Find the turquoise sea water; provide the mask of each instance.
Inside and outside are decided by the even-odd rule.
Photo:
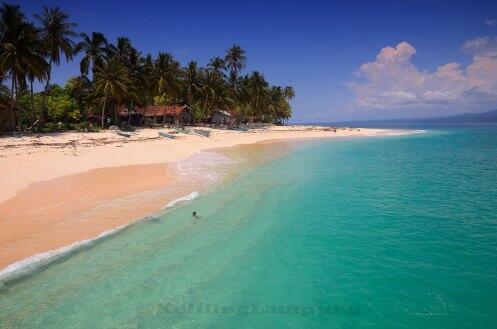
[[[497,321],[497,127],[430,130],[426,133],[398,137],[297,142],[298,146],[284,156],[248,170],[233,181],[161,216],[158,220],[136,225],[88,249],[62,260],[19,282],[7,284],[0,291],[0,328],[349,328],[496,328]],[[202,218],[192,220],[190,213],[196,209]]]

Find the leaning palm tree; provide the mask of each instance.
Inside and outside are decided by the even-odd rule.
[[[237,78],[239,72],[245,68],[247,59],[245,52],[239,45],[234,44],[231,48],[226,51],[225,59],[224,60],[226,64],[227,69],[229,69],[230,76],[229,77],[230,83],[234,84]]]
[[[68,21],[69,15],[60,10],[59,7],[51,8],[44,7],[43,11],[41,15],[35,15],[41,25],[42,36],[45,44],[49,61],[45,90],[44,104],[41,118],[44,123],[47,116],[45,103],[50,84],[51,74],[53,64],[58,65],[60,64],[61,56],[64,55],[67,61],[73,58],[75,45],[73,38],[77,36],[76,32],[74,30],[76,24]]]
[[[114,105],[117,111],[117,107],[126,96],[130,82],[126,68],[121,63],[115,59],[111,59],[104,65],[96,69],[94,77],[94,92],[102,96],[102,109],[101,126],[104,127],[105,109],[109,98],[114,101]]]
[[[91,36],[85,33],[80,34],[82,40],[75,46],[75,53],[83,52],[83,57],[80,63],[80,70],[81,74],[87,76],[91,67],[93,73],[95,68],[103,64],[106,58],[106,54],[108,43],[106,39],[102,33],[97,32],[93,32]]]
[[[39,40],[37,37],[37,32],[33,26],[25,21],[24,16],[20,11],[18,6],[4,5],[0,10],[0,31],[1,37],[0,69],[2,76],[9,76],[11,83],[11,93],[9,110],[10,112],[10,130],[13,131],[15,124],[15,115],[14,110],[18,87],[20,84],[25,85],[26,77],[30,75],[43,75],[46,66]]]

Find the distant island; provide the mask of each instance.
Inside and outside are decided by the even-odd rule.
[[[136,49],[127,37],[118,37],[114,45],[100,32],[76,33],[77,24],[71,21],[69,15],[57,7],[43,8],[43,12],[34,16],[34,21],[28,20],[19,6],[4,4],[0,9],[0,131],[30,131],[47,132],[67,130],[79,130],[86,131],[113,125],[149,125],[169,123],[185,123],[189,124],[208,123],[236,124],[248,122],[280,123],[292,116],[292,110],[289,102],[295,95],[293,87],[271,86],[261,73],[256,71],[242,75],[247,63],[246,51],[236,44],[224,52],[224,56],[214,56],[204,68],[195,61],[191,61],[184,67],[168,52],[159,52],[157,56],[143,53]],[[72,61],[78,53],[83,55],[80,64],[80,75],[70,78],[64,86],[53,85],[51,80],[54,69],[64,60]],[[36,80],[45,86],[43,92],[34,92],[33,85]]]
[[[458,125],[481,124],[488,124],[497,123],[497,109],[479,113],[467,113],[456,115],[443,117],[427,118],[403,119],[377,120],[351,121],[341,122],[338,124],[346,124],[352,126],[419,126],[429,126]]]

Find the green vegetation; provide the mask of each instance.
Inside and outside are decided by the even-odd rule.
[[[144,55],[133,46],[130,40],[120,36],[113,45],[100,32],[76,34],[76,24],[70,21],[70,17],[58,8],[45,8],[40,15],[35,15],[33,22],[29,21],[18,6],[5,4],[0,9],[0,130],[24,130],[51,131],[73,129],[83,130],[94,129],[90,122],[96,118],[101,128],[108,124],[119,124],[117,109],[123,105],[128,108],[167,105],[188,105],[192,110],[197,122],[206,122],[215,110],[227,111],[235,115],[238,122],[244,122],[249,118],[257,122],[281,123],[291,117],[292,111],[289,101],[296,95],[292,87],[271,86],[258,71],[242,75],[248,61],[245,52],[238,44],[227,50],[224,57],[213,57],[205,68],[192,61],[184,67],[168,52],[160,52],[155,59],[149,54]],[[62,60],[71,61],[77,54],[81,54],[80,76],[70,78],[64,87],[51,84],[52,73]],[[32,86],[36,80],[45,86],[42,92],[35,93]]]

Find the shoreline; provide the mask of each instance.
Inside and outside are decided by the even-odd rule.
[[[22,139],[10,138],[0,141],[0,180],[9,177],[18,179],[15,184],[10,179],[10,192],[4,186],[0,192],[0,209],[10,210],[0,223],[4,228],[0,234],[0,253],[5,254],[0,259],[0,273],[38,256],[64,249],[83,241],[90,241],[109,231],[138,222],[164,208],[164,202],[170,203],[191,191],[175,191],[167,197],[162,196],[146,203],[119,203],[112,210],[104,209],[81,223],[72,217],[75,213],[92,211],[93,202],[104,204],[123,197],[160,188],[167,189],[176,178],[169,171],[169,165],[203,151],[209,151],[243,145],[314,138],[378,137],[406,134],[411,132],[382,129],[340,129],[336,131],[313,127],[274,127],[266,130],[258,130],[248,133],[212,129],[210,138],[182,134],[178,139],[168,140],[154,137],[158,131],[154,129],[141,130],[131,139],[125,139],[110,132],[84,134],[70,133],[55,136],[27,137]],[[134,181],[123,182],[118,189],[114,186],[126,177],[136,178],[138,172],[143,173]],[[74,201],[86,197],[85,205],[74,206]],[[45,198],[44,188],[53,192],[51,197]],[[92,192],[104,186],[108,189],[99,194]],[[58,195],[67,196],[62,205]],[[40,200],[40,195],[44,201],[38,204],[30,200]],[[29,175],[20,175],[30,169]],[[85,138],[73,139],[82,134]],[[131,168],[139,171],[126,172]],[[43,170],[50,164],[50,170]],[[37,221],[32,217],[37,213]],[[72,186],[76,191],[68,190]],[[108,175],[115,177],[109,180]],[[29,231],[32,235],[27,237]]]
[[[85,172],[95,169],[133,165],[172,163],[204,150],[254,143],[270,140],[283,140],[305,138],[351,137],[371,137],[393,134],[404,134],[409,132],[389,129],[363,128],[340,128],[335,132],[326,127],[306,126],[276,126],[269,129],[254,129],[248,132],[243,132],[204,128],[211,131],[211,137],[207,138],[194,135],[178,134],[178,139],[172,140],[158,137],[156,129],[141,129],[128,138],[117,135],[114,131],[108,130],[96,133],[78,133],[74,132],[40,135],[33,135],[21,138],[11,137],[0,138],[0,181],[4,182],[0,194],[0,203],[14,196],[21,190],[36,182],[47,181],[58,177]]]

